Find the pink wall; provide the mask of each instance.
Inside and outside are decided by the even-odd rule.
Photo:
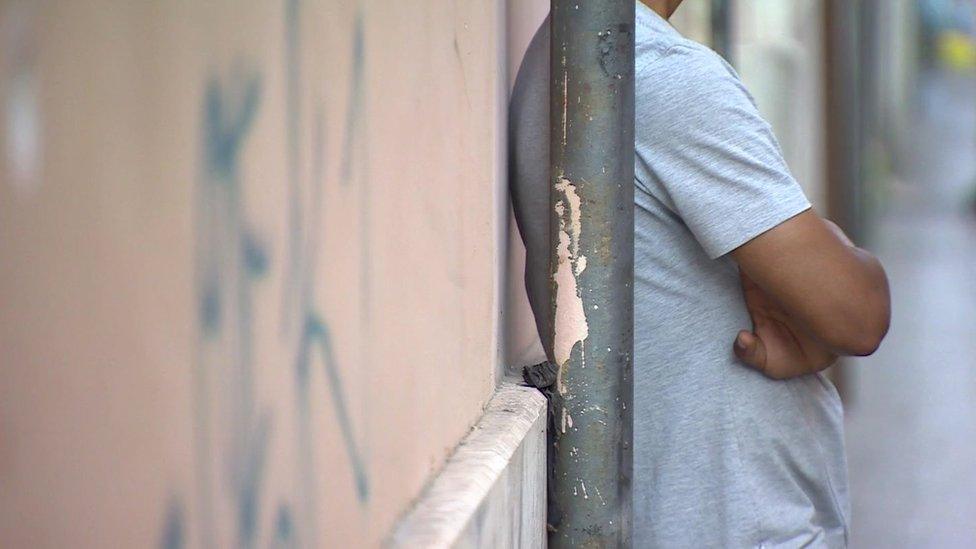
[[[0,62],[0,519],[0,545],[42,547],[235,546],[375,546],[479,415],[495,384],[505,226],[503,167],[505,88],[502,7],[489,0],[458,3],[309,0],[304,2],[29,2],[0,3],[0,28],[6,29]]]

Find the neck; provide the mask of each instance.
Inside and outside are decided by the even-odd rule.
[[[670,5],[674,3],[667,0],[639,0],[644,4],[663,18],[668,20],[674,11],[674,8]]]

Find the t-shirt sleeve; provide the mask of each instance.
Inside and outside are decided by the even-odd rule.
[[[791,174],[769,125],[761,116],[751,97],[735,75],[718,56],[706,50],[676,46],[665,55],[639,70],[636,83],[636,144],[638,185],[651,192],[664,193],[659,198],[682,219],[709,256],[714,259],[724,255],[773,227],[810,208],[810,203]]]

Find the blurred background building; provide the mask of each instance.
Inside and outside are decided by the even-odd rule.
[[[297,0],[210,3],[0,0],[0,547],[368,547],[410,539],[440,493],[474,494],[471,521],[443,528],[474,547],[537,543],[514,530],[539,528],[542,416],[538,400],[507,382],[506,372],[543,357],[521,286],[522,251],[510,217],[506,187],[506,99],[527,44],[548,12],[548,1],[401,2]],[[735,66],[777,134],[791,168],[817,208],[882,257],[891,278],[895,312],[889,337],[875,357],[847,361],[833,373],[846,401],[855,547],[976,547],[976,108],[976,0],[686,0],[673,22],[685,34],[718,50]],[[525,412],[494,470],[455,459],[475,436],[495,413]],[[445,471],[482,471],[485,482],[464,484]]]

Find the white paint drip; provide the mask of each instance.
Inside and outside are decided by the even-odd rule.
[[[563,105],[562,128],[563,135],[562,138],[562,143],[565,147],[567,143],[568,104],[568,73],[564,68],[563,83]],[[565,68],[565,56],[562,61]]]
[[[605,500],[600,492],[598,487],[594,487],[594,490],[595,488],[597,494],[601,501],[603,506],[606,506],[606,500]]]

